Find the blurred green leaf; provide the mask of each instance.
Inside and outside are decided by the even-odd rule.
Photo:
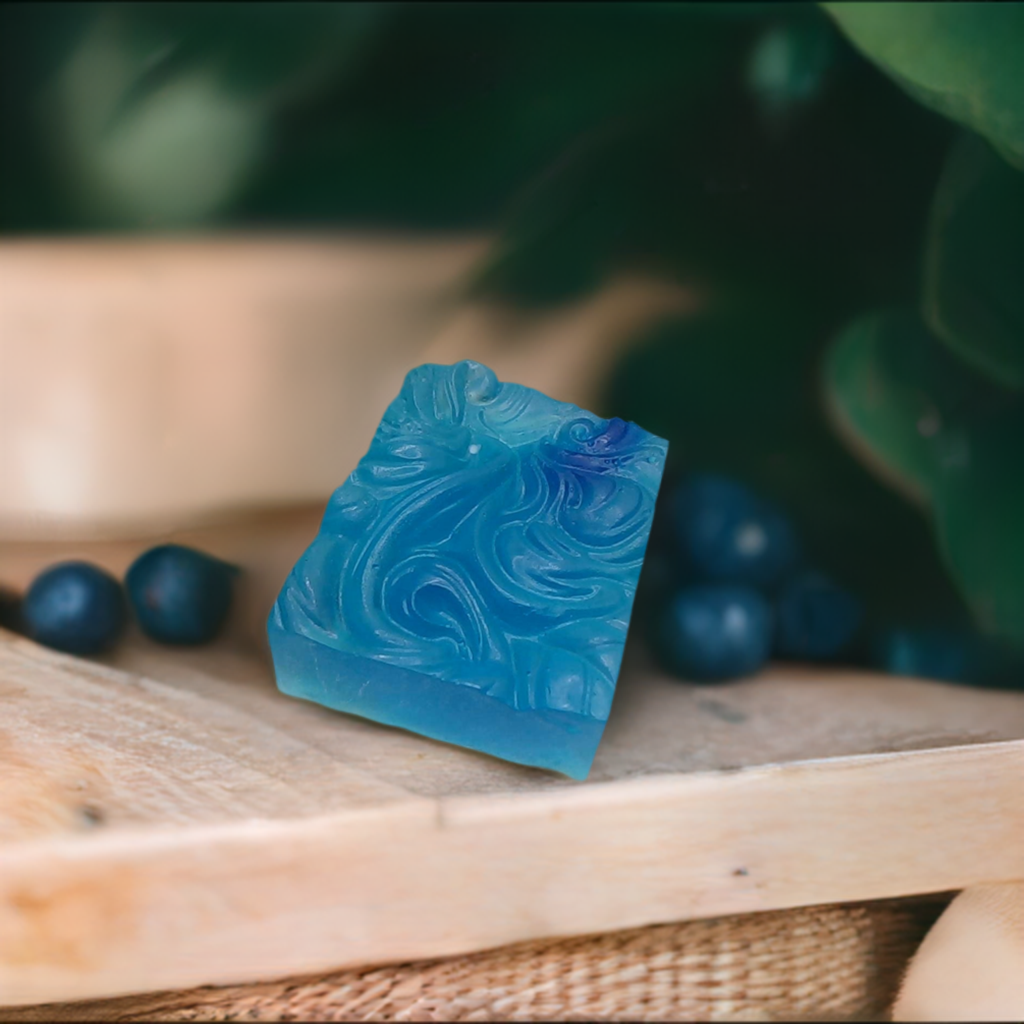
[[[1024,174],[1008,166],[981,138],[966,133],[951,153],[934,199],[926,249],[924,296],[924,316],[939,336],[964,359],[1002,384],[1024,389]]]
[[[842,55],[842,47],[834,26],[825,18],[813,20],[803,18],[797,21],[769,27],[757,41],[750,55],[746,75],[748,84],[765,117],[774,125],[781,124],[819,97]]]
[[[679,16],[659,5],[591,5],[582,17],[578,5],[554,3],[530,5],[435,4],[406,6],[391,20],[382,43],[343,96],[326,93],[292,119],[258,188],[246,206],[252,217],[303,222],[319,217],[354,224],[390,225],[416,229],[461,228],[494,221],[532,182],[617,126],[676,103],[679,96],[703,97],[705,81],[722,77],[737,60],[746,29]]]
[[[822,4],[855,45],[920,102],[987,137],[1011,161],[1024,168],[1024,4],[871,2]]]
[[[0,166],[0,214],[5,225],[102,228],[207,223],[298,228],[305,225],[408,230],[458,230],[501,227],[513,256],[491,282],[512,298],[556,300],[590,288],[611,268],[634,262],[704,279],[739,273],[754,281],[765,273],[810,287],[844,269],[852,281],[900,289],[906,273],[906,233],[929,183],[941,119],[927,115],[842,42],[848,71],[781,143],[763,131],[742,72],[758,34],[778,25],[829,26],[815,4],[752,4],[749,12],[697,4],[594,4],[582,18],[579,5],[103,4],[41,8],[47,16],[0,15],[15,30],[3,53],[16,62],[22,51],[47,50],[10,69],[4,80],[14,109],[37,112],[38,64],[51,81],[86,42],[103,73],[82,73],[37,120],[51,137],[47,164],[16,117],[3,124],[10,159]],[[98,44],[91,34],[103,17],[115,22]],[[71,45],[56,43],[74,22]],[[116,58],[96,60],[96,47]]]
[[[864,598],[872,622],[969,622],[968,613],[947,575],[923,513],[890,490],[852,456],[832,430],[819,396],[819,362],[825,342],[833,334],[835,311],[814,294],[723,296],[701,316],[656,330],[616,370],[603,412],[628,418],[669,439],[672,468],[732,473],[780,502],[793,516],[815,564]]]
[[[87,226],[140,226],[163,228],[195,222],[218,212],[240,189],[263,153],[269,128],[268,117],[257,102],[228,90],[213,66],[177,60],[174,38],[137,32],[131,8],[103,6],[42,96],[39,112],[50,156],[72,209]]]
[[[1024,450],[1024,399],[975,373],[931,335],[913,310],[896,310],[864,316],[847,327],[831,346],[824,367],[825,396],[844,439],[865,464],[922,501],[932,514],[942,555],[981,629],[1024,647],[1024,475],[1021,471],[1021,454]]]
[[[673,276],[690,286],[780,289],[807,294],[828,292],[833,301],[869,303],[909,300],[918,288],[920,240],[952,126],[914,103],[845,44],[815,7],[810,9],[842,51],[843,73],[781,133],[765,119],[743,76],[744,60],[756,37],[750,33],[734,36],[718,71],[578,141],[519,191],[502,215],[500,243],[481,285],[518,302],[559,299],[622,269]]]
[[[69,216],[58,195],[52,161],[47,160],[41,144],[37,111],[40,90],[63,64],[94,16],[96,4],[18,4],[0,4],[0,230],[39,232],[67,229]]]
[[[927,505],[945,468],[963,457],[966,426],[979,410],[1006,400],[1006,394],[970,370],[928,331],[916,310],[909,307],[866,314],[848,325],[830,345],[823,364],[823,388],[832,420],[846,441],[867,464],[905,494]]]
[[[801,2],[773,2],[769,3],[745,2],[701,2],[696,2],[637,4],[633,6],[660,7],[666,12],[672,11],[685,16],[738,21],[749,20],[765,22],[782,18],[791,20],[813,14],[813,5]]]
[[[1015,407],[972,424],[967,432],[966,454],[940,478],[936,490],[934,510],[939,539],[948,565],[982,629],[1024,648],[1024,473],[1021,468],[1024,445],[1024,408],[1018,403]]]
[[[270,145],[275,117],[282,106],[320,88],[355,64],[388,8],[359,3],[227,4],[160,3],[127,5],[103,4],[92,7],[61,62],[39,92],[38,120],[55,173],[74,213],[89,227],[177,227],[215,217],[235,200],[258,168]]]
[[[130,85],[140,98],[169,78],[197,67],[211,70],[225,89],[253,104],[276,105],[323,87],[334,76],[352,71],[370,43],[382,29],[395,4],[360,2],[282,2],[242,3],[208,2],[200,4],[177,2],[99,5],[96,17],[116,21],[118,41],[137,76]]]

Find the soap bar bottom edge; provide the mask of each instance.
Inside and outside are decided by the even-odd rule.
[[[287,695],[520,764],[556,771],[578,780],[585,779],[607,722],[581,715],[548,709],[519,711],[471,686],[455,683],[334,648],[296,633],[285,631],[271,619],[268,631],[278,689]]]

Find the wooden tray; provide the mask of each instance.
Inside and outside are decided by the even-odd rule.
[[[658,674],[637,649],[629,651],[609,726],[589,780],[581,784],[338,714],[279,695],[253,635],[282,574],[316,529],[316,510],[300,511],[179,537],[247,565],[250,580],[231,633],[211,649],[174,652],[134,636],[103,662],[69,658],[0,632],[0,1006],[269,979],[345,967],[456,954],[541,937],[593,933],[683,919],[945,891],[1024,875],[1024,696],[910,680],[778,665],[760,678],[712,688],[688,687]],[[0,580],[22,584],[44,563],[74,552],[121,570],[141,547],[127,541],[103,546],[6,545],[0,553]]]

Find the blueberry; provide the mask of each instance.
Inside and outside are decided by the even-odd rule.
[[[37,576],[27,591],[21,606],[21,619],[26,632],[39,643],[72,654],[93,654],[110,648],[121,634],[126,623],[126,612],[123,592],[118,580],[98,567],[82,561],[70,561],[52,566]]]
[[[936,628],[921,628],[901,627],[886,630],[876,638],[874,655],[877,666],[892,674],[956,682],[972,681],[978,677],[982,661],[980,645],[970,635],[957,630],[944,630]]]
[[[668,668],[690,681],[711,682],[736,678],[755,673],[766,662],[772,646],[773,620],[771,608],[763,596],[748,586],[719,584],[690,586],[680,590],[665,608],[659,621],[658,636],[659,651]]]
[[[886,630],[876,635],[874,643],[874,661],[879,668],[892,674],[1003,689],[1024,689],[1024,652],[969,629],[903,626]]]
[[[805,571],[786,584],[776,599],[776,652],[785,657],[810,660],[823,660],[835,657],[850,645],[863,619],[863,605],[857,598],[819,573]]]
[[[794,529],[782,511],[737,481],[717,475],[693,475],[683,480],[673,495],[671,509],[676,538],[686,573],[695,581],[743,583],[765,588],[773,587],[794,568],[799,559],[799,546]]]
[[[162,643],[188,645],[201,644],[213,639],[224,623],[232,601],[233,580],[238,570],[232,565],[190,548],[171,544],[153,548],[141,555],[130,567],[126,576],[128,594],[141,629],[149,637]]]

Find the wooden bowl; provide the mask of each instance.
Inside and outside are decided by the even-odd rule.
[[[490,364],[502,375],[578,403],[589,400],[613,353],[652,318],[687,305],[679,289],[651,282],[614,282],[595,298],[545,317],[460,302],[464,280],[489,247],[484,238],[396,239],[323,236],[160,239],[17,240],[0,243],[0,539],[142,537],[231,517],[243,509],[322,502],[354,467],[407,370],[421,362],[475,357]]]
[[[13,241],[0,248],[0,536],[121,535],[195,520],[243,506],[288,503],[322,497],[341,482],[366,445],[384,395],[394,391],[406,363],[415,358],[449,310],[464,277],[487,247],[482,239],[403,241],[325,238],[269,238]]]

